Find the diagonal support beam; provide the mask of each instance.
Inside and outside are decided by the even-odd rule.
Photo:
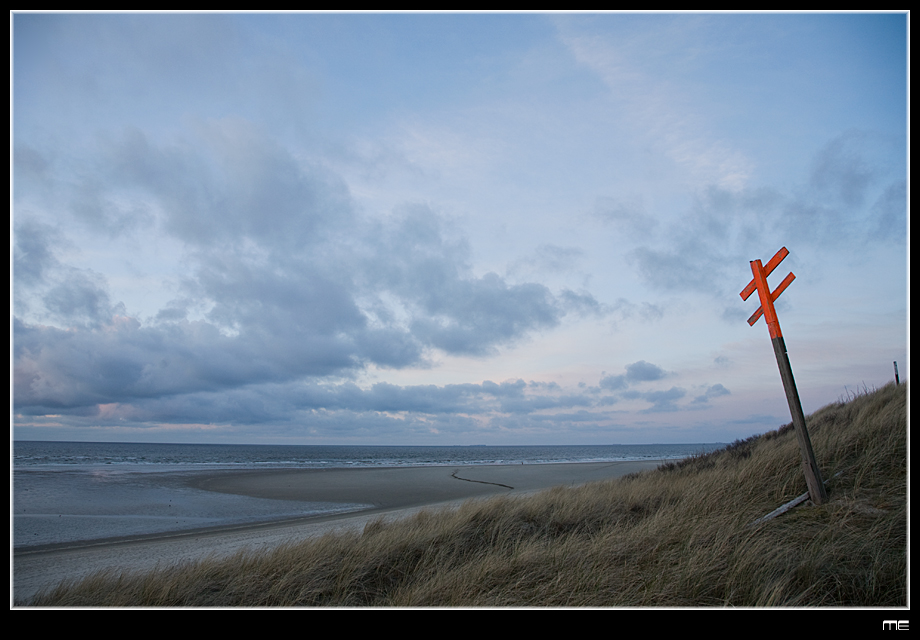
[[[789,253],[786,247],[782,247],[770,260],[763,268],[764,276],[769,276]],[[742,299],[746,301],[756,289],[756,282],[752,279],[740,294]]]
[[[794,274],[790,272],[785,278],[770,295],[772,301],[775,302],[779,296],[792,282],[795,278]],[[756,322],[763,314],[763,307],[762,304],[748,320],[749,325],[753,326]],[[765,267],[763,271],[767,271]]]

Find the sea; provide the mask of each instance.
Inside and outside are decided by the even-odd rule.
[[[15,549],[71,544],[80,541],[129,537],[317,515],[328,515],[363,509],[368,505],[271,500],[203,491],[189,486],[190,476],[222,470],[335,468],[537,464],[650,460],[675,460],[725,447],[723,443],[689,444],[520,446],[380,446],[115,443],[16,441],[12,442],[13,544]]]

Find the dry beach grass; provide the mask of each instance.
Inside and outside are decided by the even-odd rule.
[[[76,584],[63,584],[28,603],[40,606],[794,606],[903,606],[907,604],[907,385],[891,385],[825,407],[807,418],[814,450],[828,486],[830,501],[819,507],[807,502],[779,517],[752,526],[752,522],[805,491],[796,438],[790,427],[739,442],[719,451],[616,480],[554,489],[529,496],[472,500],[455,509],[427,510],[399,522],[372,521],[361,533],[328,535],[260,553],[243,553],[229,559],[208,559],[143,574],[102,573]]]

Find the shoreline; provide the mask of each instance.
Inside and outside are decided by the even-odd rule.
[[[234,471],[213,471],[185,474],[184,485],[201,493],[297,503],[329,503],[354,505],[355,510],[145,534],[12,548],[12,591],[17,603],[29,599],[41,589],[52,587],[64,580],[78,580],[100,570],[144,571],[210,556],[226,556],[245,550],[264,551],[284,543],[337,531],[361,531],[367,522],[378,518],[399,519],[422,509],[457,505],[470,499],[488,498],[498,495],[523,495],[561,485],[573,485],[610,479],[658,467],[661,460],[576,463],[556,463],[533,465],[490,465],[324,469],[285,469]]]

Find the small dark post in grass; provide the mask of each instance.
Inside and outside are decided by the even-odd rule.
[[[898,362],[894,361],[894,369],[895,379],[896,385],[899,385],[899,377],[897,363]]]
[[[806,481],[812,501],[819,505],[827,501],[827,494],[812,448],[786,348],[773,303],[795,278],[791,271],[772,293],[767,282],[767,277],[789,253],[784,246],[770,260],[764,267],[759,259],[750,262],[754,279],[739,293],[743,300],[747,300],[754,291],[758,292],[761,305],[748,321],[752,327],[763,314],[768,326],[775,354],[800,448]]]

